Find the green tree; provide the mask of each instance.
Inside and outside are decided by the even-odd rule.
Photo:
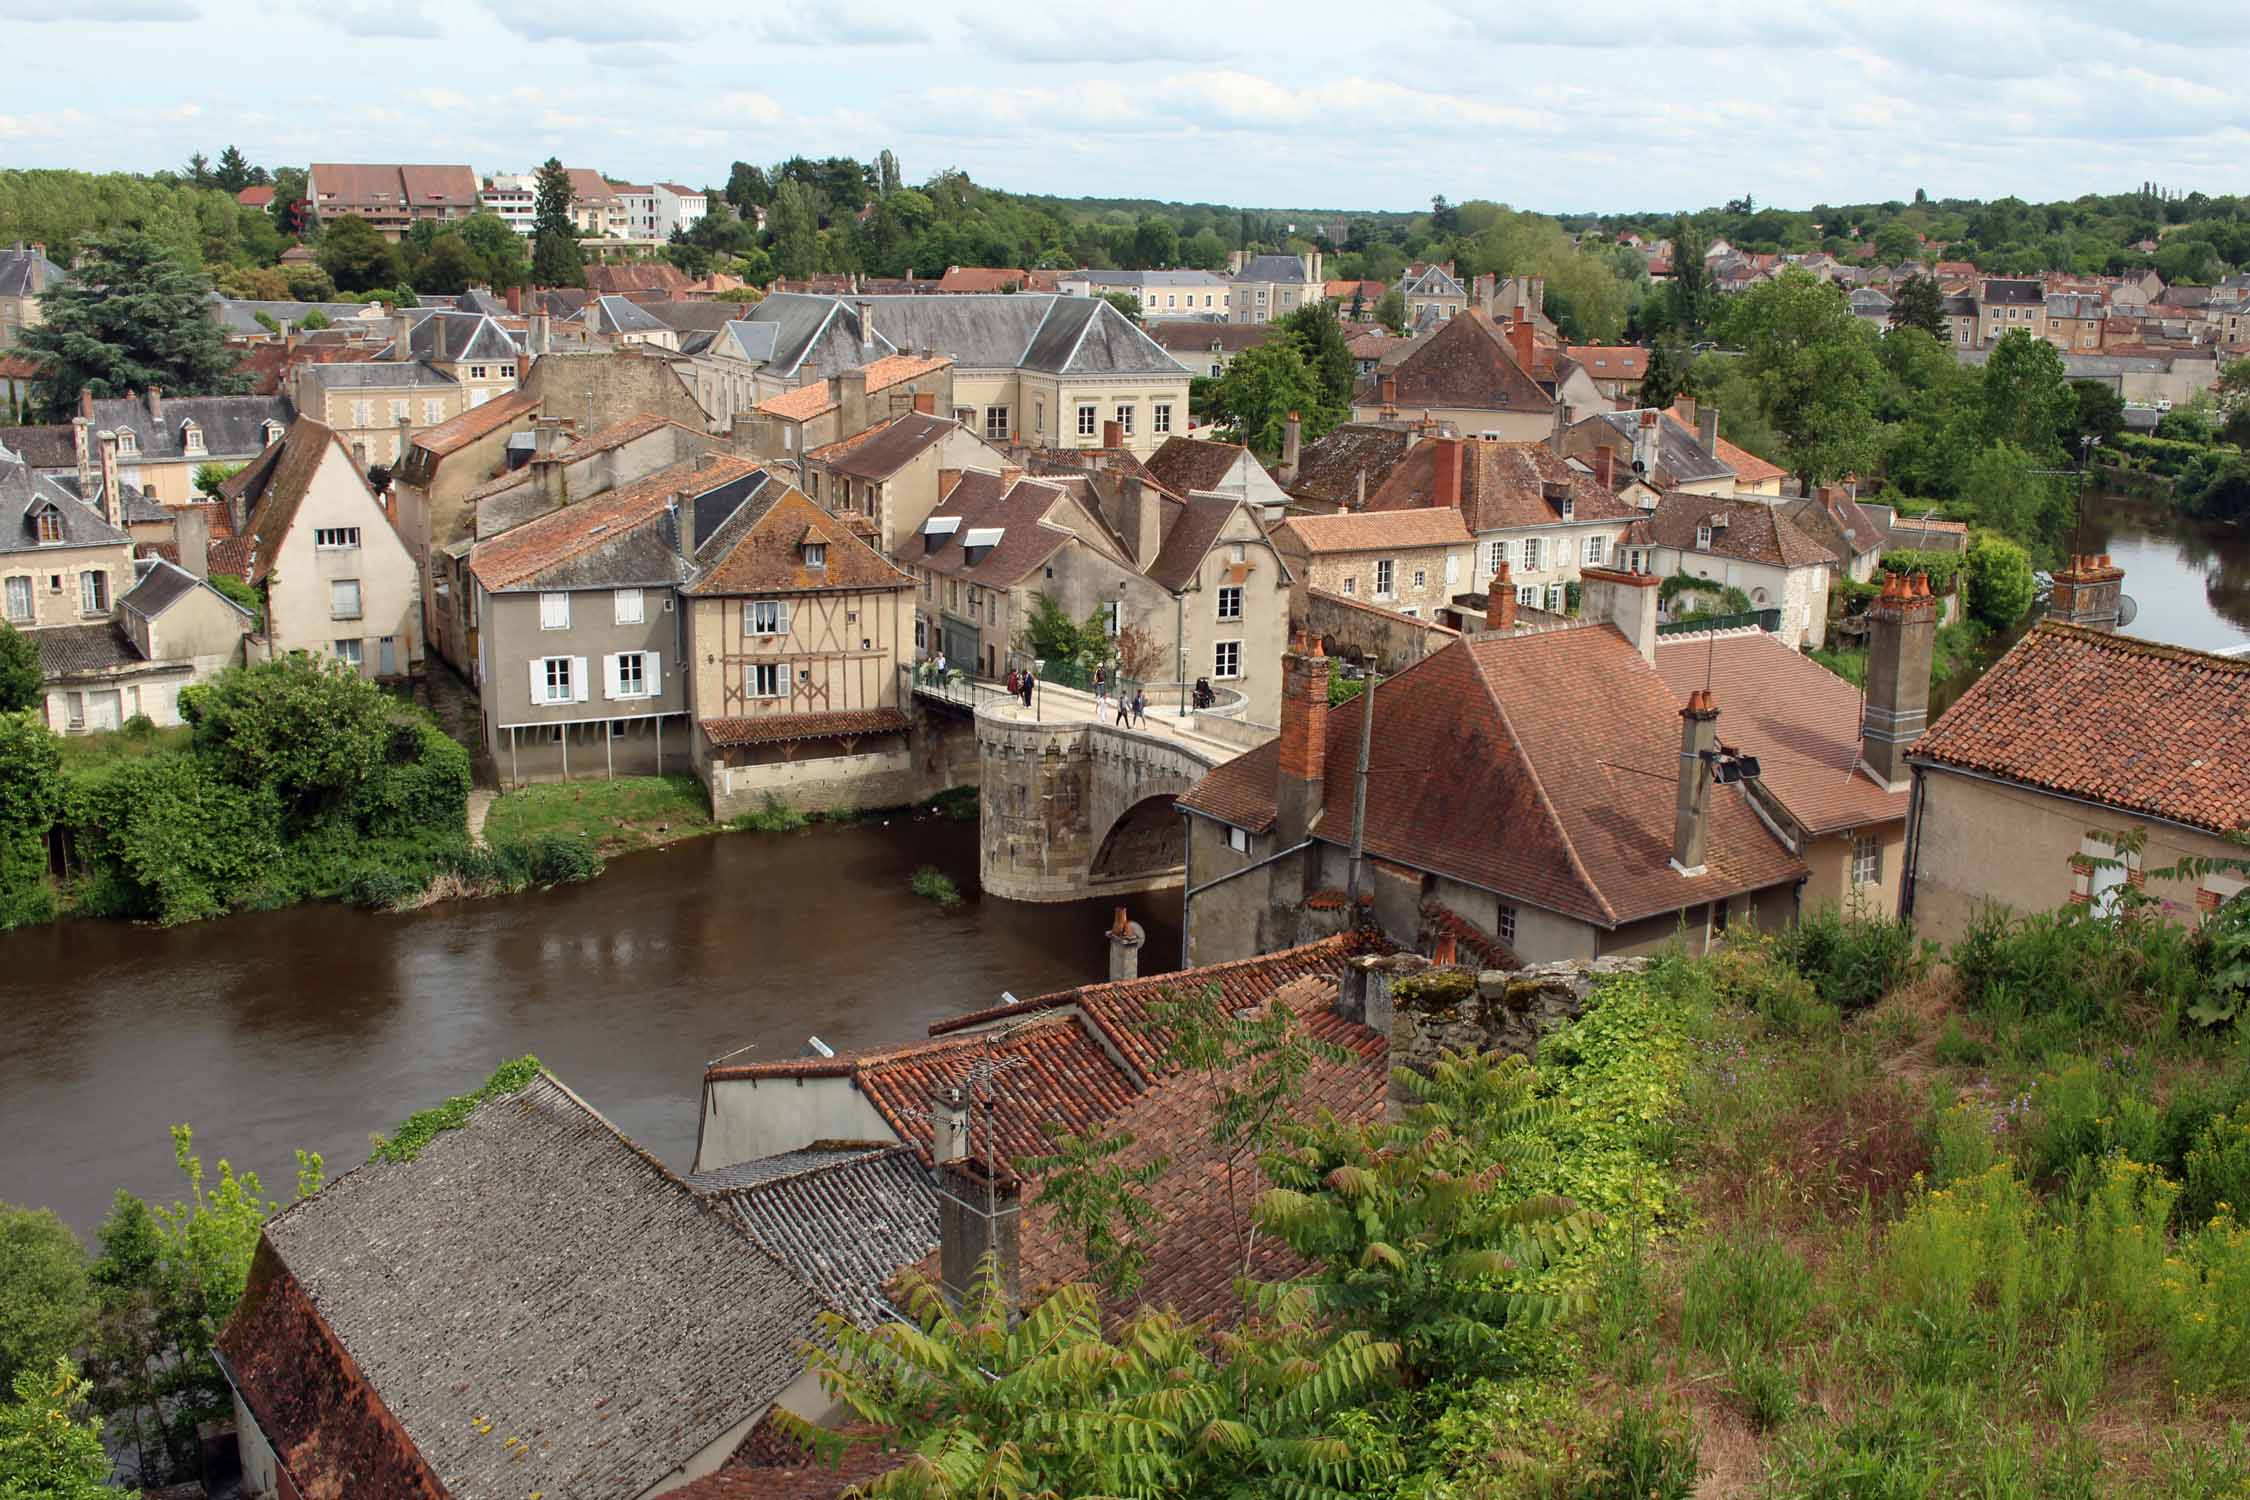
[[[575,195],[567,169],[553,156],[537,170],[535,185],[531,274],[534,285],[553,287],[583,286],[585,281],[583,261],[570,215]]]
[[[478,280],[497,291],[528,285],[530,280],[530,267],[523,237],[497,215],[487,210],[480,210],[460,222],[454,232],[475,257],[475,273]]]
[[[54,913],[54,895],[48,879],[47,836],[62,806],[61,757],[56,738],[32,712],[0,713],[0,930],[50,920]]]
[[[459,294],[481,279],[482,265],[477,255],[457,232],[439,235],[415,269],[412,282],[416,292],[428,294]]]
[[[1991,349],[1982,374],[1981,433],[1988,443],[2010,442],[2033,456],[2051,460],[2059,458],[2060,436],[2074,428],[2078,400],[2070,387],[2061,354],[2051,344],[2023,329],[2011,329]]]
[[[1879,450],[1873,404],[1881,372],[1873,329],[1853,315],[1842,292],[1801,270],[1792,269],[1735,297],[1725,323],[1731,341],[1745,352],[1740,362],[1779,441],[1781,462],[1798,474],[1807,492],[1816,484],[1871,467]]]
[[[292,656],[233,670],[180,693],[180,713],[193,730],[194,752],[219,781],[278,797],[284,809],[295,818],[311,818],[344,804],[377,776],[390,744],[391,699],[350,669],[331,660]]]
[[[1175,226],[1167,219],[1150,215],[1141,219],[1134,233],[1132,254],[1135,264],[1145,269],[1166,269],[1176,264],[1179,251],[1179,239]]]
[[[1943,311],[1943,293],[1934,277],[1919,272],[1906,278],[1896,289],[1889,321],[1890,329],[1912,328],[1920,330],[1941,341],[1945,340],[1947,332]]]
[[[231,144],[223,149],[213,176],[215,186],[232,195],[251,185],[253,178],[253,168],[238,148]]]
[[[341,290],[363,292],[393,285],[401,278],[400,252],[366,219],[357,215],[346,215],[324,225],[317,253],[319,266]]]
[[[1967,607],[1973,616],[1992,629],[2003,629],[2020,619],[2031,607],[2037,590],[2030,559],[2021,545],[1992,532],[1981,532],[1971,544],[1964,561]]]
[[[13,1380],[13,1401],[0,1402],[0,1496],[8,1500],[129,1500],[130,1492],[106,1484],[112,1466],[101,1440],[101,1422],[78,1416],[86,1407],[90,1387],[65,1358],[57,1355],[49,1366],[23,1369]]]
[[[42,296],[43,321],[19,332],[16,345],[44,366],[34,388],[37,401],[55,420],[67,420],[83,389],[103,398],[154,386],[182,396],[238,393],[248,386],[206,303],[210,282],[144,234],[127,231],[86,240],[70,281]]]
[[[44,678],[37,647],[31,636],[4,622],[0,622],[0,714],[12,714],[35,708],[43,701]]]
[[[1398,287],[1390,286],[1378,299],[1373,310],[1373,320],[1395,335],[1404,333],[1407,311],[1404,296]]]
[[[777,274],[784,278],[795,280],[809,276],[818,267],[819,243],[817,207],[811,189],[801,182],[791,179],[780,184],[769,207],[768,220],[771,253]]]
[[[1640,389],[1640,404],[1662,409],[1670,407],[1677,398],[1689,389],[1690,363],[1687,350],[1677,333],[1668,333],[1655,340],[1650,349]]]
[[[56,1359],[73,1353],[90,1331],[94,1308],[86,1254],[73,1233],[52,1211],[21,1208],[0,1201],[0,1386],[13,1387],[20,1373],[48,1371]]]
[[[1099,300],[1106,302],[1130,320],[1139,323],[1143,316],[1143,308],[1140,300],[1135,294],[1124,292],[1112,291],[1099,294]]]
[[[181,174],[194,186],[200,188],[210,187],[214,185],[210,168],[210,160],[205,153],[198,151],[192,154]]]
[[[1214,404],[1233,439],[1267,455],[1279,453],[1285,440],[1287,418],[1293,412],[1301,415],[1304,440],[1313,440],[1342,419],[1343,413],[1332,405],[1318,375],[1293,340],[1278,339],[1250,348],[1235,356],[1215,383]]]
[[[2250,358],[2239,358],[2228,361],[2221,367],[2211,389],[2220,410],[2228,420],[2250,409]]]
[[[2057,543],[2067,529],[2071,516],[2069,497],[2054,478],[2034,472],[2047,466],[2016,445],[2004,441],[1981,447],[1968,462],[1960,491],[1978,525],[2016,541],[2038,562],[2051,561],[2057,554]]]
[[[277,231],[285,236],[296,237],[305,233],[310,223],[306,210],[307,176],[303,169],[295,167],[281,167],[273,173],[274,194],[267,211]]]
[[[1687,341],[1699,340],[1707,330],[1716,312],[1716,295],[1712,287],[1706,254],[1711,240],[1691,218],[1680,214],[1672,227],[1672,275],[1669,283],[1668,312],[1673,328]]]
[[[2075,456],[2082,452],[2081,440],[2090,437],[2102,443],[2110,443],[2123,430],[2125,405],[2121,394],[2106,382],[2095,380],[2074,380],[2070,383],[2074,401],[2074,409],[2066,451]]]
[[[910,1272],[906,1301],[914,1321],[866,1329],[839,1315],[823,1315],[823,1343],[804,1352],[824,1390],[910,1455],[905,1464],[866,1486],[875,1500],[1028,1500],[1058,1496],[1267,1496],[1327,1500],[1374,1492],[1404,1467],[1398,1437],[1385,1424],[1355,1419],[1354,1409],[1389,1385],[1398,1350],[1357,1333],[1332,1338],[1311,1319],[1305,1298],[1281,1299],[1279,1318],[1206,1339],[1168,1314],[1141,1311],[1106,1338],[1098,1302],[1085,1285],[1064,1286],[1016,1321],[988,1261],[956,1310],[938,1290]],[[787,1429],[821,1453],[835,1455],[848,1441],[784,1413]]]
[[[1310,1279],[1278,1289],[1278,1295],[1305,1295],[1321,1313],[1399,1347],[1410,1379],[1502,1376],[1515,1364],[1513,1333],[1548,1326],[1584,1305],[1580,1294],[1544,1287],[1539,1274],[1586,1241],[1599,1218],[1564,1198],[1513,1191],[1510,1184],[1551,1156],[1539,1127],[1554,1116],[1554,1105],[1538,1097],[1533,1073],[1522,1058],[1444,1053],[1428,1079],[1401,1067],[1393,1079],[1416,1100],[1399,1124],[1325,1121],[1289,1127],[1287,1145],[1266,1154],[1265,1173],[1276,1185],[1259,1205],[1259,1221],[1316,1267]]]
[[[1918,255],[1920,248],[1917,234],[1912,225],[1901,219],[1894,219],[1879,228],[1874,237],[1874,245],[1877,258],[1887,265],[1895,265],[1912,260]]]
[[[1310,303],[1277,320],[1278,330],[1297,345],[1307,363],[1319,378],[1326,397],[1325,404],[1340,422],[1349,409],[1356,379],[1356,366],[1333,306],[1323,301]]]
[[[887,196],[900,190],[902,186],[902,174],[897,158],[891,150],[886,148],[879,152],[875,165],[876,190],[879,196]]]
[[[1050,1232],[1069,1237],[1083,1256],[1096,1285],[1111,1297],[1128,1297],[1138,1290],[1151,1248],[1150,1229],[1159,1216],[1145,1194],[1169,1166],[1169,1158],[1160,1155],[1130,1168],[1116,1159],[1136,1142],[1132,1132],[1112,1130],[1106,1123],[1080,1134],[1055,1129],[1053,1151],[1016,1162],[1017,1171],[1042,1180],[1036,1204],[1051,1208]]]

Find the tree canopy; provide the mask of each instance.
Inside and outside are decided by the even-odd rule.
[[[43,363],[34,398],[53,420],[67,420],[82,389],[104,398],[154,387],[183,396],[239,393],[248,386],[204,300],[211,286],[198,271],[147,234],[125,231],[86,240],[70,281],[42,296],[43,321],[20,332],[17,344]]]

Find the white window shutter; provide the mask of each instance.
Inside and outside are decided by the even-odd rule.
[[[652,650],[644,654],[643,696],[659,696],[663,691],[663,672],[661,654]]]
[[[590,683],[588,677],[588,659],[581,657],[572,658],[573,685],[575,692],[575,701],[580,702],[588,701],[590,694]]]
[[[543,659],[533,658],[528,662],[529,672],[530,698],[535,705],[546,701],[546,694]]]
[[[619,657],[615,654],[607,654],[603,656],[604,670],[605,700],[616,700],[620,695]]]
[[[779,603],[777,607],[777,632],[786,636],[790,629],[791,604],[785,600]]]

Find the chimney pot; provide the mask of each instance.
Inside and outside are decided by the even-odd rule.
[[[1131,920],[1126,907],[1115,907],[1114,919],[1107,933],[1109,957],[1109,978],[1112,983],[1129,981],[1138,978],[1139,953],[1145,941],[1145,931],[1140,924]]]

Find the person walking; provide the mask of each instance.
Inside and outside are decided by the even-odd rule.
[[[1020,677],[1017,669],[1012,666],[1005,680],[1008,691],[1012,697],[1020,692]]]
[[[1122,684],[1119,684],[1115,722],[1119,726],[1129,726],[1132,706],[1131,701],[1124,692]]]
[[[1034,673],[1026,671],[1021,680],[1020,692],[1023,705],[1028,710],[1032,705],[1036,677]]]
[[[945,684],[947,669],[946,657],[942,646],[935,655],[934,664],[935,682],[941,687]]]
[[[1105,665],[1097,665],[1093,678],[1092,686],[1096,704],[1096,714],[1097,720],[1107,709],[1107,678]]]
[[[1136,686],[1132,702],[1133,713],[1138,726],[1144,729],[1147,728],[1145,692]]]

